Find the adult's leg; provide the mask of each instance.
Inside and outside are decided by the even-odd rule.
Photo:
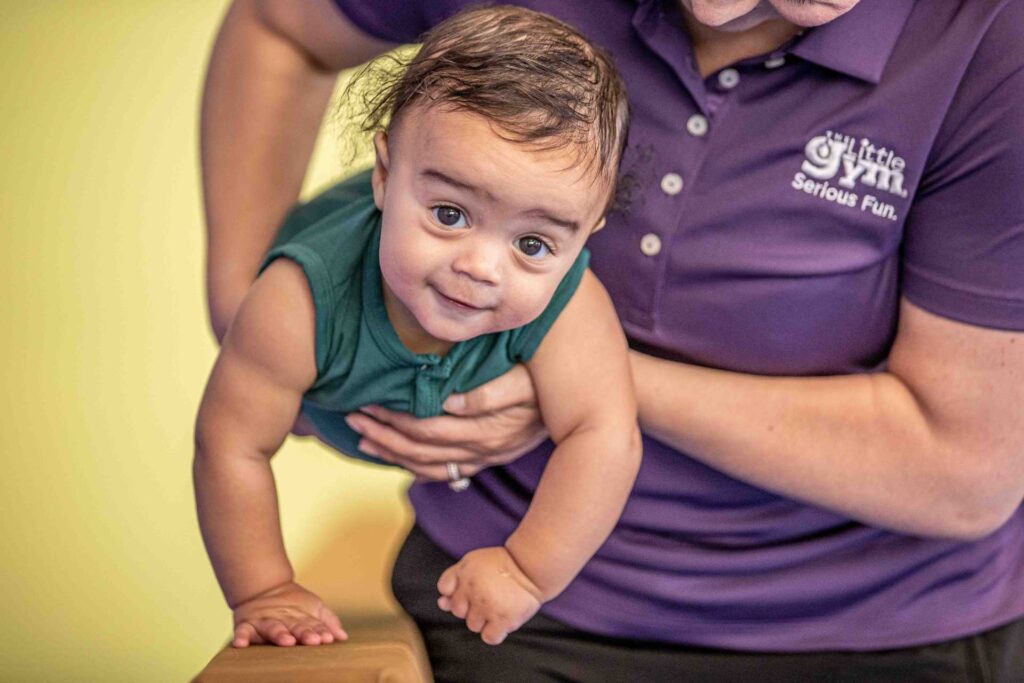
[[[539,614],[495,648],[487,645],[459,619],[438,609],[436,583],[441,573],[455,562],[415,525],[400,551],[393,570],[392,585],[396,598],[420,627],[437,683],[474,683],[484,681],[613,683],[643,681],[684,681],[726,683],[835,683],[864,682],[879,683],[1020,683],[1024,677],[1024,619],[983,634],[932,645],[877,652],[747,653],[600,636],[581,631]]]
[[[392,587],[397,600],[418,625],[428,651],[436,683],[476,683],[480,681],[550,681],[587,680],[566,675],[558,643],[562,632],[572,630],[542,615],[537,615],[498,646],[489,646],[482,641],[479,635],[468,630],[464,621],[438,608],[436,584],[442,572],[456,562],[427,537],[418,526],[414,526],[398,554],[392,574]]]

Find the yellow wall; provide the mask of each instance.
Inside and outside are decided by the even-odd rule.
[[[203,254],[196,134],[200,88],[208,52],[225,3],[200,0],[52,0],[21,3],[0,1],[0,412],[0,680],[182,681],[195,674],[230,635],[230,617],[207,561],[195,518],[190,472],[192,421],[216,348],[206,324],[202,278]],[[401,497],[408,480],[403,474],[342,461],[315,444],[293,439],[275,461],[287,545],[298,570],[332,578],[334,566],[310,568],[318,561],[338,562],[333,545],[356,522],[377,525],[386,535],[409,520]],[[319,148],[306,193],[340,171],[329,138]],[[376,561],[361,549],[349,558],[356,564]],[[372,606],[384,590],[375,585],[362,607]],[[339,565],[338,582],[354,574]]]

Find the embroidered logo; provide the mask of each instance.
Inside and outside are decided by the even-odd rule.
[[[822,199],[844,206],[870,212],[876,216],[893,221],[899,220],[895,206],[882,200],[887,194],[906,199],[908,193],[904,186],[904,171],[907,163],[891,149],[875,146],[866,136],[858,140],[851,136],[827,130],[824,135],[813,137],[805,147],[805,157],[791,184],[793,188]],[[873,188],[874,192],[863,191],[863,197],[854,191],[859,186]]]

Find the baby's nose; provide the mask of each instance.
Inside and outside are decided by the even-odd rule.
[[[461,250],[452,263],[453,271],[461,275],[465,275],[482,284],[497,285],[500,281],[502,250],[501,246],[488,242],[478,241]]]

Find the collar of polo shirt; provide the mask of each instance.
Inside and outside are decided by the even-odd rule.
[[[826,24],[809,29],[788,51],[796,56],[829,69],[872,83],[878,83],[904,25],[914,7],[914,0],[862,0],[849,11]],[[640,8],[663,2],[679,3],[679,0],[634,0]]]
[[[914,0],[862,0],[849,11],[828,23],[808,30],[789,51],[793,55],[838,72],[876,84],[880,81],[883,71],[914,5]]]

